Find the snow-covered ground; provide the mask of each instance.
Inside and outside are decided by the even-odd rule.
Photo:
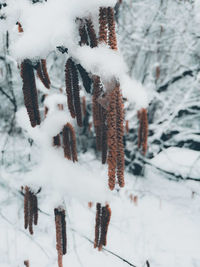
[[[87,199],[74,197],[66,195],[63,200],[63,204],[66,208],[67,216],[68,254],[63,257],[64,266],[82,267],[103,266],[108,267],[113,266],[118,267],[132,266],[143,267],[147,266],[147,259],[151,267],[196,267],[200,266],[200,230],[199,226],[200,220],[200,183],[193,181],[170,181],[162,177],[160,173],[148,167],[145,174],[146,178],[134,176],[126,172],[126,187],[122,190],[113,192],[109,200],[112,211],[111,221],[108,233],[108,243],[106,249],[100,252],[93,248],[95,220],[95,203],[89,209]],[[34,228],[34,233],[32,237],[23,227],[23,197],[20,193],[20,189],[13,184],[20,184],[20,180],[25,180],[21,172],[20,163],[16,163],[9,166],[5,164],[1,166],[0,195],[0,267],[12,267],[23,266],[23,261],[29,259],[31,267],[57,267],[57,259],[54,218],[51,200],[57,197],[57,192],[52,190],[50,195],[49,191],[42,190],[38,196],[40,209],[38,226]],[[107,184],[107,177],[105,170],[90,152],[79,156],[79,164],[87,170],[80,173],[82,179],[88,181],[88,171],[99,177],[99,171],[106,174],[102,178],[102,183]],[[19,139],[20,145],[17,155],[24,159],[21,166],[26,165],[28,170],[31,164],[28,160],[27,142]],[[86,191],[90,195],[88,188],[81,183],[81,186],[77,184],[77,191]],[[39,151],[35,150],[35,161],[38,161]]]

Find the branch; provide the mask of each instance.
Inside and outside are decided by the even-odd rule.
[[[192,77],[194,76],[193,73],[196,72],[200,71],[200,68],[193,70],[187,70],[182,73],[181,74],[174,77],[164,84],[160,86],[157,90],[157,92],[160,92],[158,93],[166,91],[170,85],[183,78],[187,76],[191,76]]]
[[[127,260],[118,255],[111,251],[103,247],[102,250],[103,250],[116,257],[129,265],[130,266],[135,267],[137,266],[133,264]],[[75,229],[71,228],[71,231],[75,232],[77,234],[83,238],[87,240],[91,243],[94,244],[94,242],[87,237],[82,234],[78,233]]]

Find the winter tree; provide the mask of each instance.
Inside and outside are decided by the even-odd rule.
[[[100,0],[96,1],[90,0],[40,0],[6,0],[0,2],[0,96],[1,134],[0,145],[1,149],[0,186],[0,249],[1,253],[0,266],[53,266],[120,266],[146,267],[153,266],[191,267],[200,265],[199,249],[200,241],[199,221],[200,170],[199,75],[199,42],[200,6],[196,1],[148,0]]]

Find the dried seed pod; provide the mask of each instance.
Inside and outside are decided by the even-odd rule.
[[[97,47],[98,44],[96,34],[94,28],[94,26],[91,19],[86,19],[86,22],[87,30],[90,42],[90,47],[92,48]]]
[[[37,89],[36,90],[35,78],[33,68],[31,64],[28,60],[24,60],[21,65],[21,75],[23,82],[23,86],[22,88],[24,96],[24,101],[29,117],[32,127],[36,127],[35,126],[40,124],[40,118],[38,102]]]
[[[108,27],[108,43],[111,49],[116,50],[117,50],[117,41],[115,27],[115,26],[114,9],[110,7],[108,7],[107,10]]]
[[[129,132],[129,122],[130,121],[126,120],[125,128],[126,130],[127,135]]]
[[[107,8],[101,7],[100,7],[99,12],[99,43],[101,43],[102,42],[107,43]]]

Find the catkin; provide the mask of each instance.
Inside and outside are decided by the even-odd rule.
[[[97,203],[96,208],[96,216],[95,233],[94,248],[98,248],[99,251],[101,251],[103,246],[106,246],[107,242],[107,237],[108,227],[110,222],[111,214],[111,210],[108,204],[106,206],[102,207],[100,203]]]
[[[102,92],[102,88],[100,78],[99,76],[93,76],[93,87],[94,85],[93,93],[93,97],[92,99],[93,103],[92,107],[93,111],[93,120],[96,136],[96,147],[100,152],[101,148],[102,134],[101,122],[102,108],[98,101],[99,98]]]
[[[123,102],[122,96],[120,90],[119,85],[117,85],[115,91],[116,89],[116,123],[117,141],[117,173],[118,183],[120,187],[124,187],[125,184],[124,179],[124,146],[123,142],[124,130],[123,121],[124,121]]]
[[[67,98],[68,108],[73,119],[76,116],[75,111],[73,99],[73,93],[72,76],[71,66],[72,64],[72,60],[73,59],[69,58],[66,63],[65,68],[65,78],[66,90]]]
[[[40,118],[39,110],[38,101],[37,91],[35,82],[35,78],[33,68],[31,64],[28,60],[24,60],[21,65],[21,75],[23,83],[23,87],[22,87],[24,98],[25,107],[26,107],[32,127],[36,127],[35,126],[40,124],[41,121]]]
[[[99,12],[99,43],[101,43],[102,42],[107,43],[107,8],[101,7],[100,7]]]
[[[108,107],[107,116],[108,134],[107,132],[108,144],[108,156],[107,160],[108,166],[108,179],[109,177],[108,184],[110,189],[113,190],[115,186],[115,178],[117,163],[117,135],[116,122],[117,124],[116,117],[116,98],[117,96],[116,91],[114,88],[109,94],[110,102]]]
[[[70,123],[67,123],[64,127],[62,133],[63,131],[63,140],[64,154],[66,158],[70,160],[71,159],[74,161],[72,162],[78,161],[77,153],[76,142],[76,138],[75,131],[73,127]]]
[[[94,28],[94,26],[91,19],[86,19],[86,22],[87,30],[90,42],[90,47],[92,48],[97,47],[98,44],[96,34]]]
[[[38,202],[37,197],[35,193],[31,192],[30,188],[27,186],[25,187],[24,198],[24,227],[25,229],[29,228],[29,231],[32,236],[33,232],[33,222],[36,226],[38,222]],[[40,192],[40,191],[41,190],[37,191]]]
[[[117,50],[117,41],[115,27],[114,10],[113,8],[109,7],[107,9],[108,28],[108,43],[111,49],[116,50]]]
[[[72,78],[73,92],[74,104],[76,116],[78,126],[82,127],[82,114],[81,110],[80,93],[79,82],[78,77],[78,73],[77,68],[74,62],[72,60],[71,65]]]
[[[145,155],[147,151],[147,147],[148,131],[148,119],[147,110],[144,108],[143,108],[139,111],[138,112],[139,125],[138,134],[138,148],[141,148],[142,146],[142,153]]]

